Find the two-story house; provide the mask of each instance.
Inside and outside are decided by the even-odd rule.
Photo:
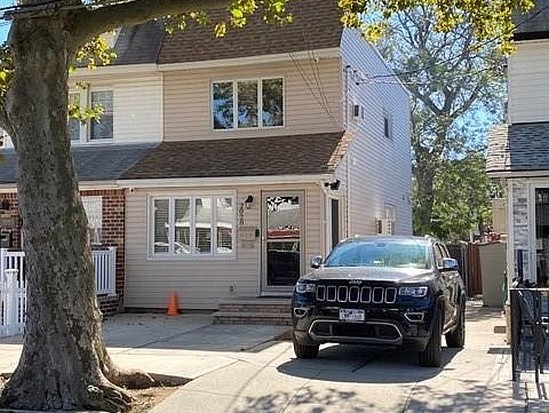
[[[510,279],[520,274],[526,279],[544,287],[549,285],[549,85],[546,81],[549,77],[549,0],[538,0],[534,9],[529,15],[516,17],[517,28],[514,36],[516,51],[510,56],[508,66],[508,107],[507,124],[494,128],[489,137],[487,172],[492,177],[501,179],[506,189],[507,268]]]
[[[231,30],[224,38],[215,38],[211,27],[190,26],[169,36],[160,21],[121,30],[112,39],[118,57],[113,65],[90,71],[79,69],[71,78],[75,85],[85,83],[88,87],[71,91],[73,102],[101,103],[106,110],[99,123],[70,123],[76,164],[82,190],[113,190],[123,198],[124,276],[119,279],[117,292],[126,308],[165,308],[168,296],[176,292],[182,309],[215,309],[221,301],[236,297],[289,296],[298,277],[307,271],[308,262],[314,255],[326,255],[340,239],[358,234],[392,233],[411,234],[411,179],[410,114],[408,92],[398,81],[378,83],[368,80],[370,76],[391,74],[380,55],[357,31],[342,28],[337,1],[305,0],[294,6],[294,23],[283,27],[267,26],[255,15],[243,30]],[[96,192],[103,197],[102,227],[115,224],[105,209],[105,192]]]

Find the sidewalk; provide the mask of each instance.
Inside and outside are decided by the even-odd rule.
[[[270,326],[211,325],[212,315],[193,314],[170,317],[154,314],[121,314],[104,320],[103,328],[108,350],[115,363],[126,368],[138,368],[151,373],[189,378],[193,379],[235,362],[234,355],[247,351],[253,351],[258,345],[271,341],[289,328],[288,327]],[[8,373],[14,370],[20,357],[22,336],[0,338],[0,373]]]

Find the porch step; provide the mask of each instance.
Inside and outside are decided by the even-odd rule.
[[[219,303],[219,311],[214,314],[213,324],[252,324],[275,325],[291,325],[291,302],[289,298],[251,298],[247,299],[235,299]]]
[[[249,312],[240,312],[219,311],[214,314],[213,324],[241,324],[264,325],[281,325],[290,326],[292,321],[290,313]]]

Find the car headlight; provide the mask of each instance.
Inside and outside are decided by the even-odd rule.
[[[301,294],[306,293],[314,293],[316,290],[316,284],[299,281],[296,283],[295,290],[296,292]]]
[[[425,297],[426,296],[428,291],[428,287],[426,286],[408,286],[404,287],[400,287],[399,290],[399,295],[404,296],[409,296],[419,298]]]

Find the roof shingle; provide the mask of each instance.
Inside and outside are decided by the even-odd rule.
[[[545,38],[549,38],[549,0],[536,0],[534,8],[528,14],[514,14],[514,21],[517,26],[515,31],[514,38],[516,40],[525,40]]]
[[[120,179],[198,178],[211,177],[265,176],[274,175],[300,175],[330,173],[337,167],[351,138],[343,132],[251,138],[169,142],[163,142],[149,153],[123,175]]]
[[[112,181],[117,179],[129,168],[148,152],[154,148],[157,144],[129,144],[125,145],[109,145],[89,147],[72,147],[73,160],[79,182],[100,181]],[[0,155],[0,184],[11,184],[16,182],[17,178],[17,164],[16,155],[13,150],[5,150]]]
[[[216,39],[212,25],[203,26],[191,21],[184,30],[177,30],[171,35],[165,34],[164,22],[151,22],[137,26],[122,29],[114,48],[118,55],[115,64],[158,63],[164,64],[214,60],[286,53],[327,48],[334,48],[340,45],[343,28],[341,21],[341,12],[336,0],[303,0],[290,3],[289,9],[293,16],[293,22],[282,27],[263,22],[260,10],[249,18],[245,27],[240,29],[230,28],[224,37]],[[215,10],[210,13],[212,22],[227,21],[227,10]]]
[[[487,164],[487,173],[530,171],[540,171],[549,170],[549,122],[540,122],[538,123],[529,123],[506,125],[501,125],[493,129],[489,134]]]

